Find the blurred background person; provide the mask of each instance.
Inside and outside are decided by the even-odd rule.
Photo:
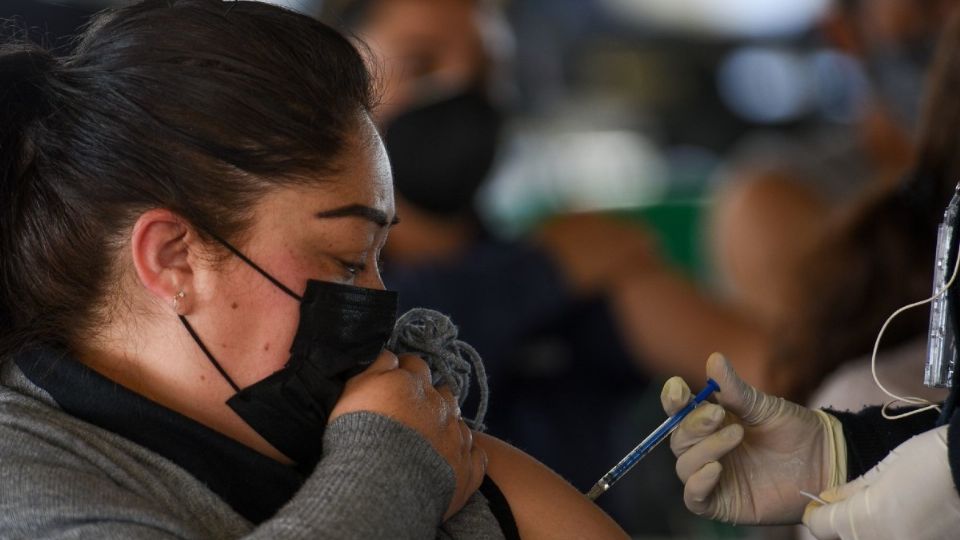
[[[843,364],[821,384],[809,402],[811,406],[856,410],[864,405],[882,403],[891,399],[873,383],[868,352],[863,344],[873,345],[876,330],[895,308],[931,295],[938,226],[944,218],[944,211],[960,180],[960,134],[957,130],[960,113],[955,91],[960,85],[960,22],[955,11],[940,38],[923,94],[912,163],[908,172],[895,181],[876,186],[827,226],[831,233],[811,256],[812,271],[803,285],[820,287],[826,295],[807,303],[810,323],[804,330],[810,334],[822,333],[821,340],[803,336],[810,347],[801,353],[817,360],[819,369],[829,371],[831,361]],[[926,357],[930,310],[918,309],[903,313],[885,334],[896,333],[877,365],[879,378],[894,394],[916,396],[935,401],[946,399],[947,390],[923,387],[920,375]],[[846,316],[856,323],[846,325],[849,333],[825,331]],[[866,356],[843,363],[853,352]],[[813,268],[813,259],[828,263]],[[829,307],[826,300],[835,299]]]
[[[815,125],[801,130],[795,137],[784,137],[770,131],[755,132],[739,142],[730,159],[730,171],[718,190],[713,233],[718,242],[715,251],[718,269],[744,305],[767,320],[787,318],[790,307],[783,297],[784,281],[792,279],[798,254],[823,226],[823,217],[836,208],[847,204],[868,186],[897,181],[910,163],[922,80],[947,2],[916,3],[893,0],[870,2],[842,0],[833,3],[818,23],[824,41],[860,62],[866,84],[857,104],[857,114],[848,125]]]
[[[493,394],[486,422],[490,429],[549,463],[575,485],[586,490],[597,474],[584,463],[612,464],[637,433],[630,409],[648,382],[635,368],[603,297],[618,273],[633,272],[652,252],[650,236],[635,224],[596,215],[562,217],[542,227],[535,235],[509,242],[488,231],[476,208],[476,195],[493,168],[504,125],[510,33],[494,5],[470,0],[385,0],[347,2],[330,18],[344,22],[371,50],[373,68],[381,74],[383,97],[376,116],[392,161],[402,230],[385,250],[384,272],[387,286],[399,291],[405,305],[430,306],[450,315],[484,358]]]
[[[876,2],[838,1],[821,23],[827,38],[862,62],[870,92],[864,96],[860,114],[842,139],[818,129],[800,138],[758,145],[766,155],[747,152],[735,160],[729,181],[718,189],[711,232],[718,271],[747,311],[754,313],[780,336],[770,354],[776,361],[774,387],[798,400],[808,397],[831,371],[870,352],[875,336],[885,318],[897,307],[925,296],[932,274],[932,261],[914,254],[933,252],[938,209],[945,206],[954,181],[944,178],[941,164],[934,173],[922,162],[932,157],[915,159],[916,126],[920,122],[921,88],[941,26],[955,7],[954,0],[918,3],[893,0]],[[914,312],[894,326],[882,346],[892,355],[883,365],[895,378],[897,364],[916,369],[916,354],[924,351],[926,315]],[[858,377],[863,394],[844,384],[845,403],[860,406],[867,397],[878,399],[870,378]],[[926,152],[942,153],[925,140]],[[939,154],[933,161],[942,164],[945,156]]]

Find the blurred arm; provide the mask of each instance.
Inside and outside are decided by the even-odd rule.
[[[610,286],[609,297],[624,339],[636,359],[649,371],[663,375],[676,374],[700,387],[705,381],[702,365],[703,359],[716,351],[724,351],[744,380],[766,392],[779,393],[769,369],[770,343],[765,331],[731,308],[708,296],[685,276],[661,263],[653,262],[649,258],[636,265],[626,267]]]
[[[595,214],[560,216],[546,223],[534,237],[555,262],[576,296],[604,295],[610,303],[624,343],[635,360],[646,372],[661,375],[680,375],[692,383],[700,385],[705,381],[702,367],[703,361],[711,352],[722,351],[735,362],[735,367],[745,380],[765,391],[778,393],[768,372],[769,342],[763,330],[733,309],[708,296],[686,277],[662,262],[652,235],[642,224]]]

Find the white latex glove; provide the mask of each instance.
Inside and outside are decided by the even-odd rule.
[[[720,405],[704,403],[684,419],[671,438],[671,447],[677,458],[677,473],[684,485],[684,500],[687,507],[696,514],[727,522],[746,524],[776,524],[799,523],[808,500],[800,494],[800,490],[817,493],[846,481],[846,455],[840,422],[821,411],[813,411],[780,398],[763,394],[740,379],[724,357],[714,353],[707,361],[706,374],[719,384],[720,389],[715,395]],[[690,400],[691,392],[682,379],[675,377],[665,383],[660,399],[667,414],[674,414]]]
[[[912,438],[899,446],[874,468],[849,483],[821,494],[831,504],[824,506],[814,502],[809,504],[802,520],[818,539],[859,539],[882,540],[905,539],[918,540],[956,538],[960,537],[960,500],[951,475],[946,442],[948,426],[943,426]]]

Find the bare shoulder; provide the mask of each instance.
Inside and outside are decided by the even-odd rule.
[[[521,537],[526,540],[537,539],[585,539],[628,538],[625,532],[604,512],[562,478],[529,455],[494,437],[479,433],[474,435],[476,443],[487,453],[488,461],[487,473],[504,494],[514,515]]]

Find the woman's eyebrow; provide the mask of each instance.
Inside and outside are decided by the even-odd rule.
[[[329,210],[319,212],[314,216],[321,219],[331,218],[352,217],[359,217],[365,219],[374,223],[381,227],[396,225],[400,221],[397,215],[392,220],[388,219],[387,214],[381,210],[360,204],[353,204]]]

